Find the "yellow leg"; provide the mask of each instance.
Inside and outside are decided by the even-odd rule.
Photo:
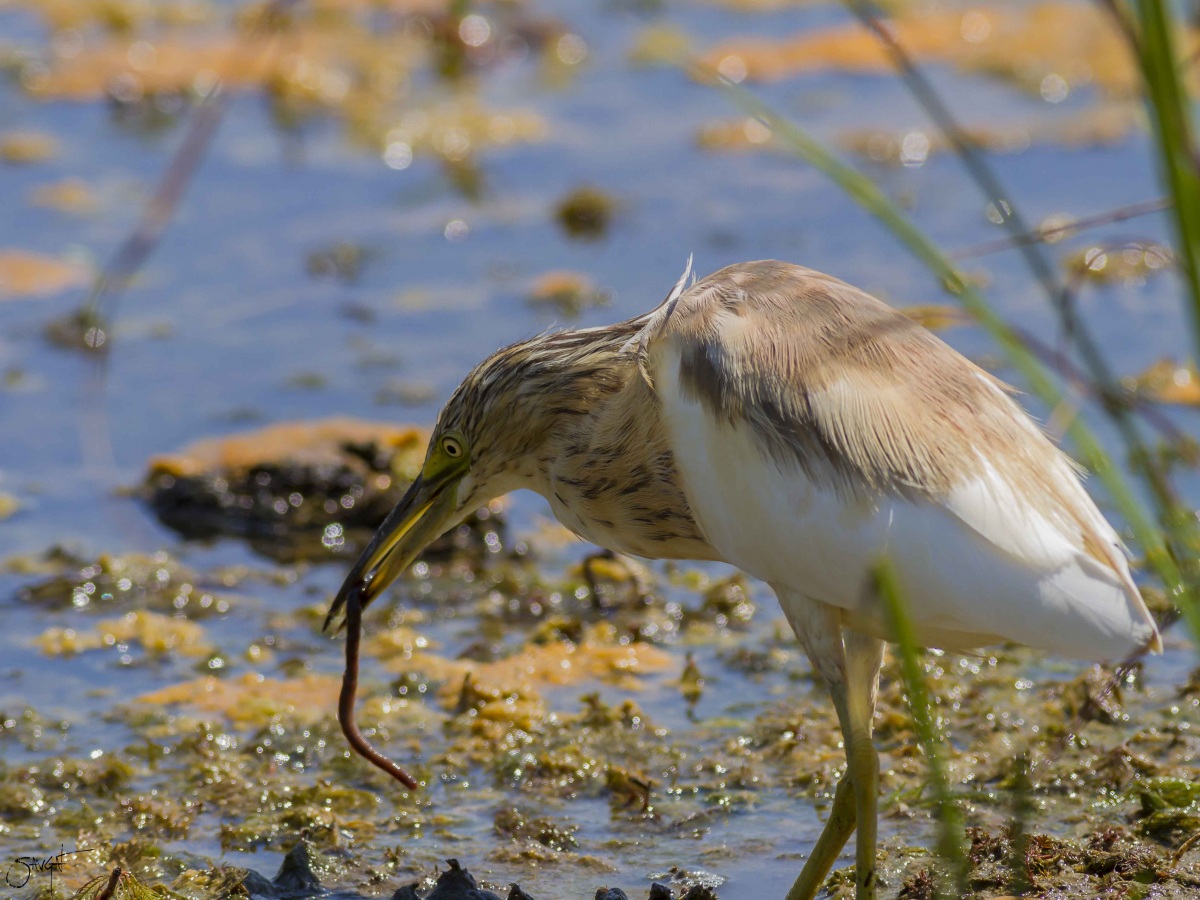
[[[843,729],[850,775],[853,783],[857,822],[856,837],[856,900],[876,900],[876,865],[879,762],[868,727],[864,731],[860,722],[855,722],[849,730]]]
[[[856,817],[856,798],[850,775],[846,774],[838,783],[829,817],[801,872],[787,895],[786,900],[812,900],[820,888],[855,827]]]
[[[846,630],[843,634],[845,654],[845,679],[841,681],[831,680],[830,689],[842,730],[848,765],[848,776],[853,785],[857,823],[856,836],[856,900],[876,900],[876,861],[878,810],[879,766],[878,754],[873,743],[872,726],[882,654],[882,641]]]
[[[776,589],[781,605],[818,675],[826,682],[836,708],[843,736],[848,769],[835,794],[834,807],[809,860],[787,896],[787,900],[812,900],[851,832],[856,828],[856,900],[875,900],[879,763],[872,737],[872,725],[884,644],[878,639],[842,628],[839,611],[809,598]]]

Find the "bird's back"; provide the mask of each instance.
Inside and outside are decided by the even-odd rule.
[[[672,298],[651,317],[638,342],[643,367],[661,404],[688,502],[708,541],[724,558],[786,593],[800,593],[847,611],[865,630],[884,631],[871,586],[874,568],[884,555],[897,568],[917,631],[931,644],[973,646],[1004,638],[1076,657],[1117,659],[1158,641],[1156,628],[1132,580],[1118,538],[1083,489],[1072,464],[1010,398],[1000,383],[903,315],[842,281],[796,266],[766,260],[728,267]]]

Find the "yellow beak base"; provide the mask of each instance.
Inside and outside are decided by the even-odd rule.
[[[428,479],[422,474],[414,482],[374,535],[346,577],[331,607],[323,626],[327,631],[343,610],[351,592],[358,592],[360,606],[365,607],[394,581],[417,557],[430,544],[454,523],[456,504],[456,476]]]

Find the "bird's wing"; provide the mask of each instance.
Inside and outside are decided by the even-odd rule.
[[[917,625],[1047,645],[1047,627],[1075,627],[1078,615],[1092,625],[1078,639],[1047,646],[1073,655],[1113,657],[1158,637],[1131,577],[1118,538],[1083,490],[1072,465],[993,379],[926,330],[878,300],[836,279],[798,266],[766,261],[728,267],[669,300],[650,316],[636,343],[640,366],[660,399],[689,501],[710,542],[730,560],[765,580],[849,610],[860,610],[871,569],[886,554],[906,576]]]

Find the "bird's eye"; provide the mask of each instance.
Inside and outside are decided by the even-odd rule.
[[[453,459],[460,459],[464,454],[464,448],[462,442],[456,438],[451,436],[447,436],[442,439],[441,444],[443,452],[449,457]]]

